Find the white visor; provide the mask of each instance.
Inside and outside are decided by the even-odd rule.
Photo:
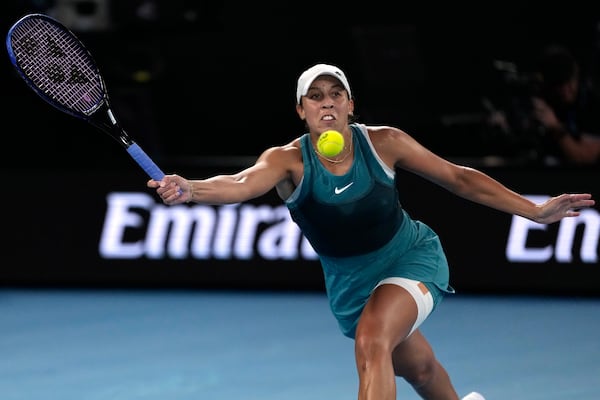
[[[302,73],[298,79],[296,96],[297,98],[297,103],[300,104],[302,96],[306,95],[313,81],[318,77],[323,75],[327,75],[335,77],[342,83],[350,98],[351,98],[351,92],[349,83],[343,71],[335,66],[327,64],[316,64]]]

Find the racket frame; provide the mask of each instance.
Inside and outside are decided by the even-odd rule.
[[[109,135],[119,143],[151,178],[157,180],[162,180],[164,173],[120,125],[113,112],[109,100],[107,88],[104,79],[92,54],[79,38],[70,30],[57,20],[47,15],[38,13],[24,15],[10,27],[6,37],[6,46],[10,60],[16,71],[32,90],[48,103],[62,112],[83,120]],[[39,20],[50,24],[53,28],[61,31],[65,34],[78,46],[88,59],[87,68],[92,69],[101,95],[90,108],[82,112],[68,107],[56,100],[36,84],[19,63],[19,56],[15,50],[13,38],[15,31],[31,20]]]

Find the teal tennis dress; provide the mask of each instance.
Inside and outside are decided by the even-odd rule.
[[[446,257],[437,234],[423,222],[413,220],[401,206],[395,179],[395,171],[384,164],[374,151],[365,126],[361,124],[351,124],[354,153],[353,165],[346,174],[339,176],[332,174],[324,168],[312,146],[309,134],[304,134],[301,139],[301,146],[304,163],[304,174],[301,182],[285,203],[291,216],[319,256],[323,270],[326,289],[331,309],[344,335],[353,338],[360,315],[371,292],[381,280],[391,277],[401,277],[421,281],[429,288],[434,300],[434,307],[440,302],[445,294],[455,292],[449,284],[449,269]]]

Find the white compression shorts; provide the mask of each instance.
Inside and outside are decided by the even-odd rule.
[[[373,290],[374,290],[381,285],[386,284],[393,284],[401,287],[408,291],[416,302],[418,312],[416,320],[407,336],[410,336],[423,322],[429,315],[432,312],[434,304],[433,298],[431,293],[424,284],[418,281],[399,277],[390,277],[379,282]]]

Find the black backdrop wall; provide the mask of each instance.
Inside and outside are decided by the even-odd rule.
[[[152,1],[4,1],[0,6],[0,28],[6,33],[12,23],[27,12],[51,13],[72,27],[93,53],[105,75],[115,111],[123,126],[166,171],[199,177],[244,166],[268,146],[287,142],[304,130],[294,111],[295,82],[300,72],[315,62],[333,62],[346,70],[353,86],[359,119],[366,123],[398,125],[444,157],[465,157],[477,164],[490,155],[504,157],[524,149],[482,135],[478,122],[448,129],[446,120],[480,121],[483,110],[480,98],[497,90],[494,60],[508,60],[525,67],[533,49],[552,41],[567,44],[591,68],[597,68],[597,17],[585,7],[509,1],[466,6],[429,4],[414,6],[370,2],[357,8],[324,7],[322,2],[291,10],[289,5],[224,2]],[[6,58],[0,65],[5,126],[0,164],[5,184],[1,201],[5,231],[0,283],[8,285],[82,285],[171,286],[321,289],[321,267],[286,218],[279,201],[271,195],[242,208],[183,207],[167,213],[145,187],[146,177],[118,145],[83,122],[52,109],[24,85]],[[598,212],[596,208],[575,221],[541,229],[497,212],[464,202],[417,178],[401,174],[402,202],[412,214],[433,226],[441,236],[451,260],[454,286],[461,291],[511,291],[583,294],[600,292],[598,260]],[[488,171],[516,190],[532,196],[547,196],[566,191],[597,191],[597,169],[547,169],[534,166],[506,167]]]
[[[509,155],[513,149],[481,134],[482,98],[498,91],[496,60],[508,60],[525,70],[532,54],[544,43],[559,41],[571,47],[586,65],[597,68],[598,17],[584,6],[510,1],[463,5],[422,2],[412,6],[374,2],[353,7],[326,7],[320,2],[304,2],[301,7],[289,8],[287,3],[263,5],[255,2],[203,2],[150,0],[124,1],[96,0],[34,0],[1,2],[0,31],[5,31],[24,13],[44,12],[59,18],[80,36],[93,53],[104,74],[116,111],[124,127],[137,137],[143,147],[162,159],[205,156],[255,156],[268,145],[285,143],[304,130],[293,108],[297,75],[314,62],[338,63],[349,75],[356,99],[357,116],[365,123],[396,124],[433,149],[447,156],[480,156],[502,152]],[[53,153],[72,150],[80,145],[84,127],[47,107],[17,78],[6,56],[1,66],[5,114],[18,123],[18,134],[4,135],[6,147],[21,148],[23,137],[35,135],[37,146],[30,146],[27,160],[11,152],[3,154],[2,165],[45,166],[46,161],[59,162]],[[112,143],[91,142],[95,157],[75,152],[68,161],[96,167],[111,160]],[[227,145],[207,146],[208,139],[226,137]],[[472,121],[448,130],[448,121]]]

